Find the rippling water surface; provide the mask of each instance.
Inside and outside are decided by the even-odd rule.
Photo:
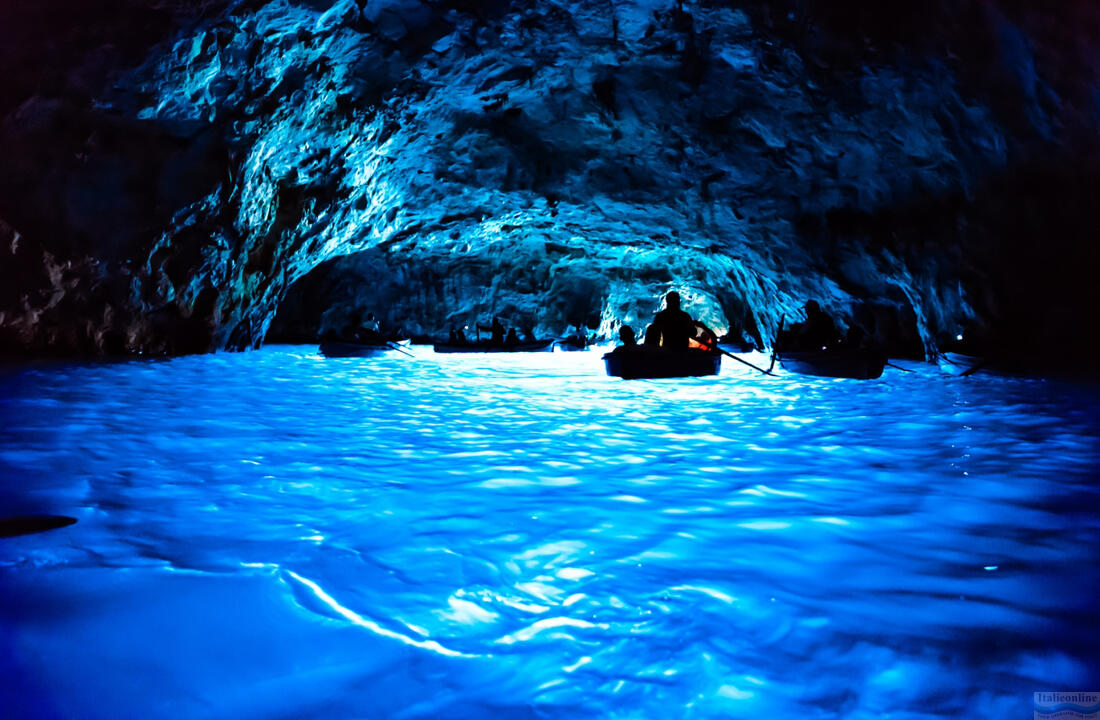
[[[46,513],[76,516],[74,526],[0,541],[0,716],[103,718],[447,718],[451,717],[1030,718],[1032,691],[1095,690],[1099,687],[1097,596],[1100,585],[1099,393],[1092,387],[992,376],[950,377],[931,367],[867,382],[755,375],[728,360],[720,378],[629,382],[604,377],[598,352],[519,356],[439,356],[417,347],[415,358],[323,359],[308,347],[271,347],[258,352],[104,364],[49,364],[0,370],[0,515]]]

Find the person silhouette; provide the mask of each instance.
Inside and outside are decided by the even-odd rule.
[[[373,313],[368,313],[365,320],[358,324],[359,326],[354,330],[353,337],[355,341],[366,343],[379,343],[382,339],[379,322],[375,317]]]
[[[861,326],[853,323],[849,328],[840,346],[847,349],[856,350],[863,349],[866,339],[866,332]]]
[[[619,337],[623,348],[633,348],[637,346],[636,335],[632,327],[624,325],[619,329]]]
[[[799,338],[800,344],[808,350],[822,350],[836,346],[839,340],[839,334],[831,317],[823,311],[816,300],[808,300],[804,307],[807,317],[806,322],[800,327]]]
[[[653,344],[649,336],[654,333],[659,334],[659,343],[662,348],[679,350],[689,348],[689,339],[695,335],[695,322],[689,314],[681,309],[681,299],[679,293],[675,291],[671,291],[665,295],[665,308],[658,312],[646,335],[646,344]]]

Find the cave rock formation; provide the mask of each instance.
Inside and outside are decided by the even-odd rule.
[[[689,309],[712,326],[770,342],[781,317],[797,319],[805,299],[816,298],[842,325],[863,324],[898,353],[926,354],[964,328],[996,338],[1042,322],[1037,303],[1060,310],[1079,300],[1097,260],[1076,235],[1090,202],[1097,115],[1096,13],[1085,3],[1067,3],[1056,16],[1012,2],[916,2],[897,7],[855,0],[722,3],[669,0],[547,0],[538,2],[393,0],[183,2],[72,12],[67,4],[52,0],[36,10],[4,9],[7,73],[49,46],[48,63],[22,79],[4,82],[0,142],[7,164],[0,189],[0,343],[9,350],[88,354],[193,352],[254,347],[264,340],[279,309],[279,335],[309,337],[367,311],[414,332],[432,334],[494,314],[547,334],[583,325],[609,338],[621,322],[641,326],[667,289],[679,289]],[[1021,299],[1021,268],[1035,297]]]

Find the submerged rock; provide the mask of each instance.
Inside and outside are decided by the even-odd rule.
[[[279,321],[281,336],[310,335],[366,309],[414,332],[445,335],[447,327],[496,313],[549,334],[582,324],[610,338],[619,323],[641,324],[667,289],[676,288],[704,322],[770,343],[781,317],[795,318],[811,296],[846,324],[861,323],[896,351],[921,355],[966,327],[991,342],[1043,323],[1045,294],[1065,302],[1084,297],[1097,259],[1078,250],[1077,219],[1087,205],[1085,192],[1066,213],[1065,188],[1095,180],[1064,168],[1082,166],[1096,146],[1096,64],[1087,32],[1097,14],[1072,3],[1050,18],[1008,3],[923,3],[920,12],[887,17],[871,3],[755,2],[735,8],[700,2],[542,2],[535,4],[255,0],[174,11],[175,31],[80,86],[92,88],[80,102],[73,84],[11,93],[0,130],[0,146],[13,162],[0,190],[1,341],[9,348],[88,353],[199,351],[259,345],[289,290],[292,296]],[[1078,260],[1067,291],[1057,266],[1040,267],[1030,282],[1034,302],[1018,302],[1013,278],[1027,258],[1068,254]],[[1068,218],[1058,239],[1039,235],[1053,218]],[[1012,184],[1020,172],[1050,180],[1038,193],[1029,181]],[[88,55],[73,66],[104,68]]]

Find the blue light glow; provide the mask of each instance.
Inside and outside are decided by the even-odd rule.
[[[0,499],[9,514],[71,514],[77,525],[0,542],[0,691],[14,717],[470,717],[609,717],[923,717],[1011,717],[1025,712],[1037,687],[1084,687],[1096,678],[1095,548],[1100,540],[1100,499],[1094,484],[1100,438],[1096,389],[986,375],[954,378],[931,365],[865,382],[762,375],[729,363],[718,378],[627,382],[605,377],[599,351],[517,357],[438,355],[414,346],[415,357],[323,360],[311,348],[273,347],[256,352],[104,364],[56,364],[10,370],[0,378]]]

